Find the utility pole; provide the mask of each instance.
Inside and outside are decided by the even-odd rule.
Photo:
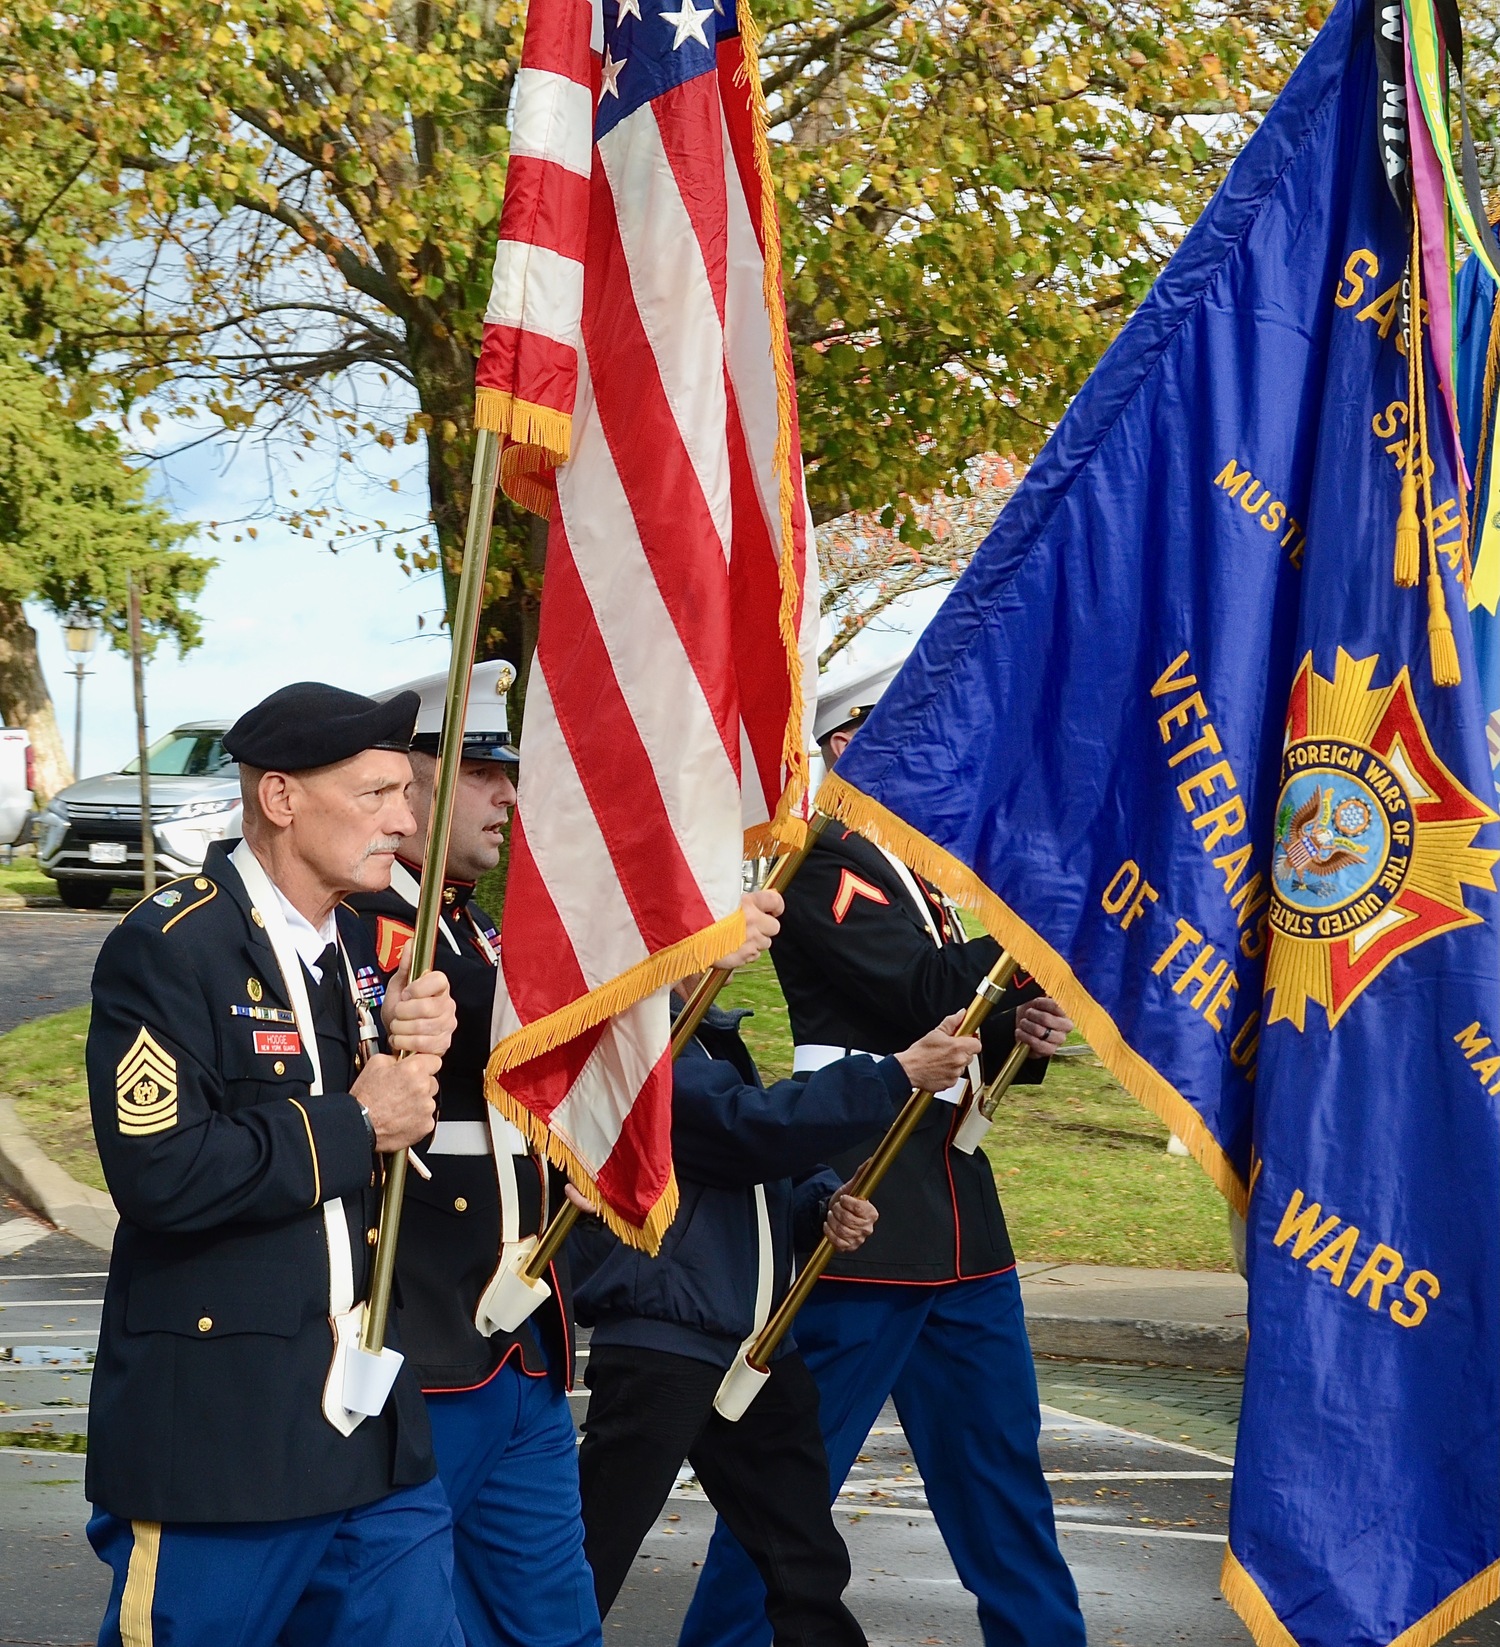
[[[148,896],[155,892],[154,834],[151,814],[150,779],[147,756],[147,724],[146,719],[140,600],[133,573],[127,573],[129,635],[137,731],[143,880],[144,892]]]

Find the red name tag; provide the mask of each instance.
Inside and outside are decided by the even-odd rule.
[[[257,1053],[265,1055],[298,1055],[301,1051],[300,1037],[297,1031],[257,1030],[253,1032],[254,1049]]]

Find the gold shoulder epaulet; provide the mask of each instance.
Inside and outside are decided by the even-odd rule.
[[[215,882],[203,875],[179,878],[138,901],[122,919],[128,919],[140,912],[153,914],[159,909],[164,913],[160,928],[162,932],[168,931],[186,916],[203,907],[217,896],[218,888]]]

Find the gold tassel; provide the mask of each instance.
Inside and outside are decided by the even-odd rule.
[[[1417,459],[1415,438],[1408,446],[1407,464],[1401,487],[1400,506],[1396,531],[1394,576],[1397,586],[1411,588],[1417,585],[1420,572],[1420,535],[1416,503],[1417,488],[1414,470]]]
[[[1451,621],[1448,614],[1442,576],[1434,564],[1428,575],[1428,598],[1429,606],[1428,629],[1431,657],[1431,666],[1434,683],[1439,686],[1455,686],[1461,682],[1461,670]]]

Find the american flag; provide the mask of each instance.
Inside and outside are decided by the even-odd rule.
[[[618,1233],[653,1250],[676,1208],[669,1144],[671,1079],[666,985],[737,945],[742,853],[799,835],[818,620],[816,569],[802,483],[792,368],[780,279],[780,245],[752,30],[727,0],[532,0],[512,109],[509,175],[478,380],[476,420],[509,438],[500,473],[508,494],[551,519],[537,650],[527,688],[519,805],[512,838],[489,1095],[589,1193]]]

